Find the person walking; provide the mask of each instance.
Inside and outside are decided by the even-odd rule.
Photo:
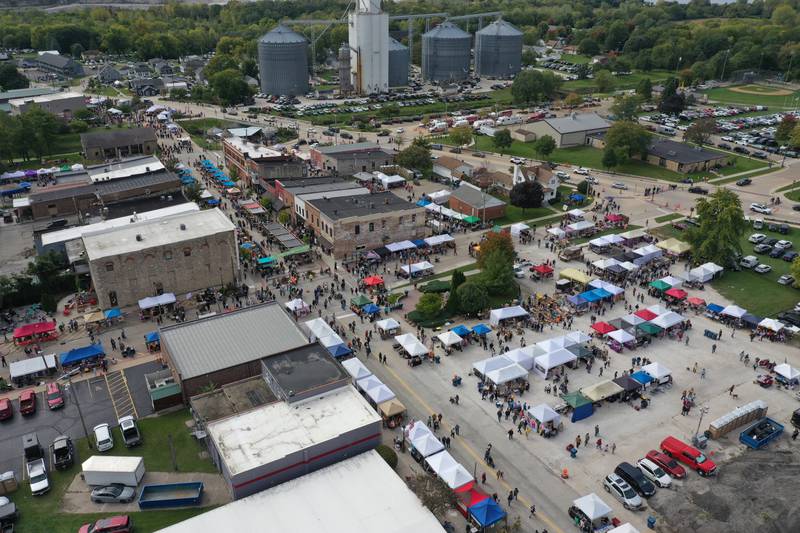
[[[732,396],[734,391],[735,385],[731,385],[729,389],[729,395]]]
[[[612,443],[611,448],[611,453],[614,454],[616,449],[616,444],[614,443]]]
[[[529,518],[534,518],[536,514],[536,508],[534,504],[532,504],[529,509],[530,513]]]
[[[486,482],[486,474],[484,471],[481,475],[481,484],[485,484]]]
[[[594,430],[594,435],[596,438],[599,434],[599,425],[595,425]]]
[[[716,343],[712,344],[712,354],[715,354],[717,347]]]
[[[512,503],[514,498],[513,493],[513,491],[509,491],[507,498],[508,504],[509,508],[510,507]]]
[[[792,440],[795,441],[800,433],[800,429],[795,428],[791,436]]]

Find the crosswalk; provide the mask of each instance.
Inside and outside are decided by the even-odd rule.
[[[116,415],[118,419],[122,417],[130,415],[136,418],[138,417],[134,403],[123,371],[114,371],[106,374],[105,379]]]

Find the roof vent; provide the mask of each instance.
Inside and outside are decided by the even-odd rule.
[[[374,202],[370,202],[370,204],[369,204],[371,209],[374,209],[375,207],[375,206]]]
[[[146,172],[150,172],[150,167],[148,166],[146,166],[145,169]]]
[[[137,234],[136,236],[136,240],[140,242],[143,241],[143,238],[141,234]]]
[[[184,231],[186,230],[186,225],[184,224],[180,224],[180,228],[183,232]]]

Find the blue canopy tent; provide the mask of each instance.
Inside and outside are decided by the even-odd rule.
[[[472,333],[474,333],[478,335],[485,335],[491,332],[492,331],[490,327],[486,325],[481,323],[472,328]]]
[[[104,356],[105,354],[103,347],[97,343],[80,348],[75,348],[69,351],[60,354],[60,363],[62,367],[65,366],[77,364],[85,360]]]
[[[712,312],[718,314],[722,312],[724,308],[724,307],[723,307],[717,304],[711,303],[707,305],[707,309]]]
[[[655,380],[650,375],[643,371],[638,371],[630,375],[631,378],[643,385],[646,385]]]
[[[248,250],[253,248],[255,247],[254,243],[250,242],[247,242],[240,244],[240,248]]]
[[[593,303],[602,299],[602,296],[595,293],[595,289],[591,291],[587,291],[583,293],[579,294],[579,297],[583,298],[586,302]]]
[[[410,241],[419,248],[426,247],[427,245],[427,243],[422,239],[418,239]]]
[[[0,196],[11,196],[29,191],[31,188],[31,184],[28,182],[22,182],[17,184],[11,185],[6,189],[0,190]]]
[[[488,527],[500,521],[506,516],[506,512],[492,498],[488,498],[468,508],[470,515],[484,528]]]
[[[234,182],[230,181],[223,181],[221,184],[222,186],[227,187],[235,187],[236,184]]]
[[[571,201],[576,202],[581,202],[585,200],[585,196],[582,194],[576,193],[572,193],[569,198]]]
[[[571,295],[567,296],[567,301],[574,306],[579,307],[586,305],[589,302],[579,294],[580,295]]]
[[[470,329],[463,325],[459,325],[454,328],[451,328],[451,331],[462,337],[468,336],[470,333]]]
[[[353,353],[345,344],[338,344],[340,345],[336,345],[326,348],[333,357],[342,357],[346,355]]]
[[[213,198],[215,199],[210,199],[206,201],[207,204],[211,206],[219,205],[221,200]]]
[[[180,177],[180,178],[182,185],[190,185],[195,183],[197,181],[190,175],[185,175]]]
[[[430,200],[425,199],[421,199],[417,201],[416,205],[420,207],[424,207],[432,203]]]
[[[202,166],[208,166],[212,165],[211,161],[207,159],[203,159],[200,161]]]
[[[160,336],[158,331],[153,331],[148,333],[143,337],[145,337],[146,343],[159,342],[160,340]]]
[[[275,261],[274,257],[270,256],[268,257],[263,257],[258,259],[257,261],[258,265],[263,266],[268,265],[274,262]]]
[[[106,310],[104,313],[106,319],[112,319],[117,318],[122,316],[121,310],[118,308],[113,308]]]
[[[380,311],[380,307],[373,303],[369,303],[371,304],[367,304],[362,307],[362,311],[368,314],[374,314],[379,312]]]

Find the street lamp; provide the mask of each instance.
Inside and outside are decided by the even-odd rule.
[[[709,412],[709,406],[704,406],[699,409],[700,411],[700,416],[697,427],[695,433],[693,437],[693,444],[697,446],[698,444],[698,437],[699,431],[704,415]]]

